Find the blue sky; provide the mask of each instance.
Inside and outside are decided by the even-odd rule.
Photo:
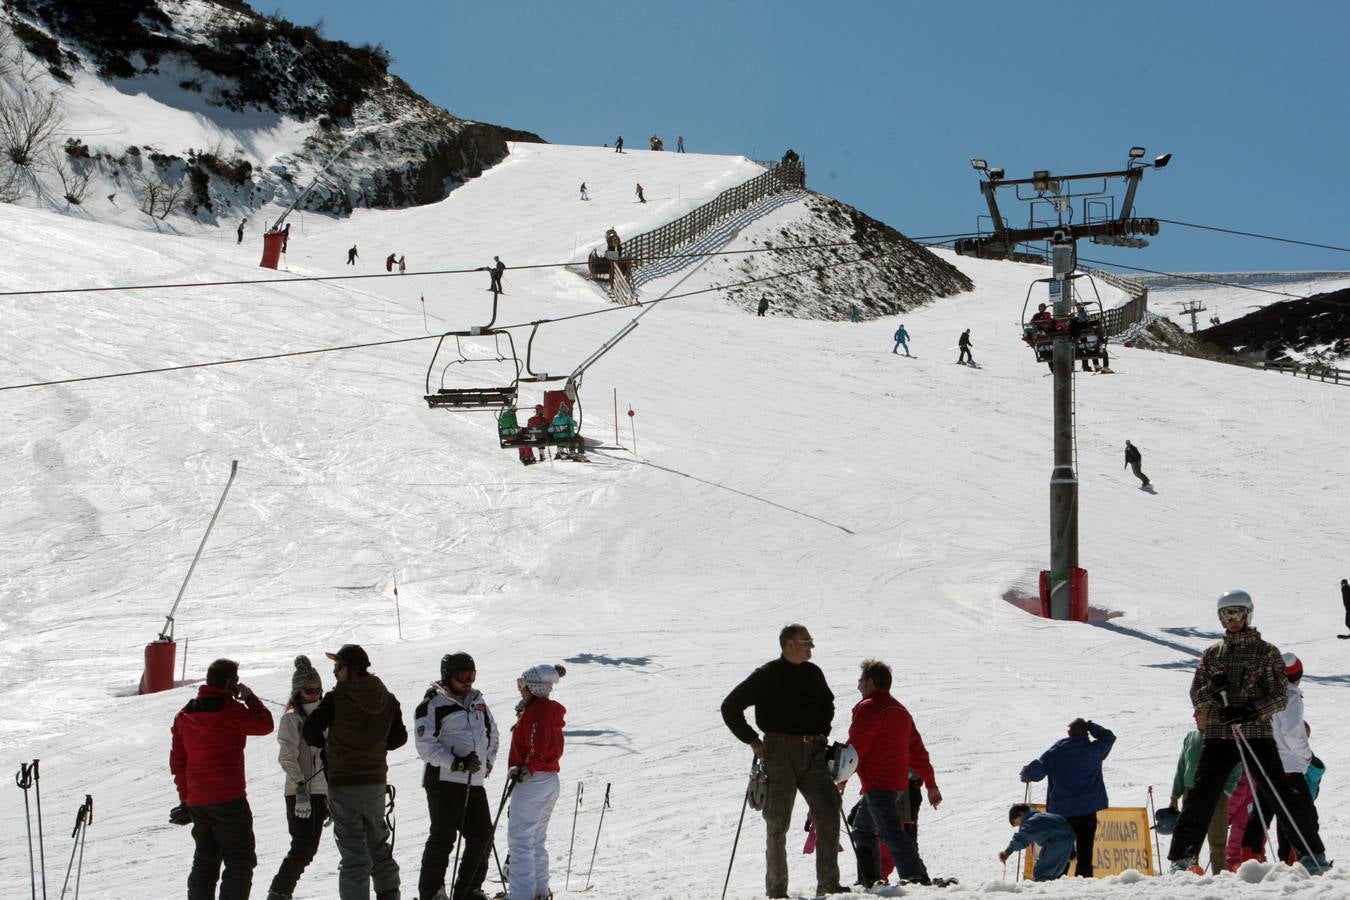
[[[774,158],[792,146],[807,160],[809,184],[915,237],[971,231],[985,209],[969,159],[979,156],[1021,178],[1040,168],[1062,173],[1122,169],[1131,144],[1175,154],[1170,168],[1146,174],[1136,202],[1136,214],[1350,247],[1350,188],[1338,165],[1349,164],[1350,4],[1338,2],[1044,2],[1035,4],[870,2],[716,2],[652,3],[542,2],[479,4],[426,0],[379,4],[349,0],[282,0],[258,8],[306,25],[321,22],[327,38],[384,44],[394,58],[393,70],[420,93],[462,117],[534,131],[550,142],[600,145],[622,134],[631,147],[658,133],[672,150],[679,133],[690,150]],[[1166,226],[1150,247],[1137,251],[1080,244],[1080,256],[1167,271],[1350,269],[1350,254]],[[1024,224],[1027,208],[1008,197],[1002,211],[1014,225]]]

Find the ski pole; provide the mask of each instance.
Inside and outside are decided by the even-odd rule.
[[[47,885],[45,875],[45,845],[40,788],[39,760],[34,759],[31,767],[32,769],[35,798],[35,803],[37,811],[39,863],[41,873],[42,893],[44,900],[47,898]]]
[[[1153,786],[1150,785],[1147,792],[1150,815],[1155,823],[1154,827],[1155,847],[1155,859],[1161,861],[1160,843],[1156,826],[1156,808],[1154,798]]]
[[[723,890],[721,896],[721,900],[725,900],[727,890],[741,831],[743,824],[746,810],[750,796],[750,785],[748,784],[744,794],[742,807],[736,831]],[[755,762],[752,758],[752,770]]]
[[[83,852],[87,825],[93,821],[93,807],[92,796],[87,793],[84,803],[79,807],[74,828],[71,835],[75,842],[72,847],[72,851],[61,893],[60,898],[64,900],[69,882],[72,868],[75,862],[77,847],[79,851],[79,867],[76,871],[75,898],[78,900],[83,858]]]
[[[577,786],[576,800],[574,806],[574,815],[572,824],[571,835],[569,842],[569,852],[565,878],[565,890],[570,888],[570,870],[572,861],[577,819],[582,800],[583,788],[583,783],[579,782]]]
[[[517,777],[513,774],[509,774],[504,786],[502,795],[496,815],[493,820],[491,832],[489,836],[488,845],[491,849],[499,874],[499,879],[505,887],[507,879],[501,865],[500,859],[497,855],[495,845],[495,835],[500,818],[506,806],[507,801],[517,783]]]
[[[1265,781],[1290,826],[1310,858],[1316,859],[1309,842],[1302,832],[1273,782],[1267,774],[1238,726],[1235,723],[1232,727],[1234,733],[1256,766],[1259,773]],[[1274,844],[1269,835],[1269,827],[1263,814],[1261,819],[1267,842],[1271,843],[1272,852],[1274,850]],[[1257,792],[1254,788],[1252,797],[1256,798]],[[1257,802],[1258,815],[1260,813],[1259,800]]]
[[[1023,869],[1022,857],[1023,851],[1019,849],[1014,875],[1014,881],[1020,880]],[[1030,783],[1028,782],[1025,787],[1023,804],[1029,804]]]
[[[30,885],[32,899],[36,900],[36,875],[35,862],[33,854],[31,812],[29,802],[28,792],[32,785],[32,775],[29,764],[21,764],[18,772],[15,777],[15,784],[24,792],[25,815],[30,863]]]
[[[453,894],[453,887],[456,883],[460,853],[460,845],[465,822],[467,818],[467,810],[469,805],[472,773],[466,773],[469,777],[465,784],[465,797],[456,833],[454,853],[454,860],[449,883],[452,889],[446,893]]]
[[[610,797],[611,783],[607,783],[606,790],[599,821],[592,855],[588,869],[585,885],[582,890],[584,891],[589,890],[593,868],[604,818],[605,812],[610,806]]]

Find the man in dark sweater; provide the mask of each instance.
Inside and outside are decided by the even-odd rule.
[[[379,678],[369,673],[370,659],[361,646],[350,644],[327,656],[335,662],[334,675],[337,683],[305,722],[302,733],[308,745],[324,747],[329,808],[334,826],[334,834],[341,858],[338,895],[341,900],[368,900],[373,881],[376,900],[397,900],[400,892],[400,870],[393,857],[384,809],[387,777],[387,751],[405,745],[408,736],[397,699],[387,690]]]
[[[766,896],[773,898],[788,897],[786,839],[796,794],[799,790],[808,803],[817,831],[816,865],[818,894],[841,893],[837,859],[841,796],[829,773],[826,760],[830,729],[834,712],[834,698],[819,667],[809,662],[814,644],[807,627],[793,623],[780,631],[781,656],[757,669],[725,698],[721,711],[729,730],[763,760],[769,783],[762,813],[766,823]],[[755,720],[762,737],[747,722],[743,711],[752,704],[755,708]]]

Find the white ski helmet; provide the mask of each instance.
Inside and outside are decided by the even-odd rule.
[[[857,771],[859,761],[859,757],[855,748],[848,744],[836,742],[831,745],[827,753],[827,767],[835,784],[843,783]]]
[[[1251,625],[1253,618],[1254,604],[1250,594],[1243,590],[1235,589],[1226,592],[1218,597],[1216,604],[1216,612],[1229,607],[1244,607],[1247,611],[1247,624]],[[1221,617],[1219,623],[1224,624]]]

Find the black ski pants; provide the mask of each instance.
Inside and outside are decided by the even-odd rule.
[[[1075,875],[1079,877],[1094,877],[1093,860],[1094,856],[1095,836],[1097,828],[1097,812],[1084,815],[1065,817],[1067,823],[1073,830],[1075,835],[1076,857],[1077,863]]]
[[[1235,739],[1206,737],[1196,769],[1196,779],[1176,824],[1168,854],[1169,861],[1199,857],[1213,810],[1225,783],[1234,766],[1245,761],[1262,810],[1273,810],[1282,828],[1292,834],[1292,825],[1313,843],[1313,853],[1323,852],[1316,834],[1315,824],[1300,813],[1305,811],[1289,789],[1287,780],[1283,778],[1283,767],[1273,738],[1247,738],[1245,743],[1252,751],[1247,754],[1244,745]],[[1274,778],[1274,786],[1285,805],[1278,804],[1265,778],[1261,776],[1258,768]],[[1285,812],[1285,807],[1296,818],[1291,822]]]
[[[285,797],[288,829],[291,841],[289,849],[270,885],[270,891],[288,897],[293,894],[299,879],[316,854],[319,847],[328,813],[326,795],[314,794],[311,798],[311,815],[307,818],[299,818],[294,814],[296,800],[293,795]]]
[[[1318,816],[1305,776],[1301,773],[1281,773],[1289,794],[1296,802],[1290,804],[1290,810],[1314,853],[1325,853],[1318,831]],[[1275,810],[1263,801],[1262,816],[1258,817],[1253,810],[1243,834],[1242,846],[1258,854],[1262,851]],[[1288,862],[1291,850],[1297,860],[1308,852],[1300,838],[1281,823],[1278,829],[1278,860]],[[1311,831],[1303,826],[1303,821],[1311,822]]]
[[[188,900],[215,900],[217,884],[219,880],[219,900],[247,900],[251,890],[252,874],[257,862],[251,810],[245,797],[229,802],[188,807],[195,849],[191,870],[188,879]]]
[[[422,900],[431,900],[444,885],[450,857],[459,834],[464,838],[456,884],[445,892],[457,900],[482,887],[487,873],[491,849],[491,817],[484,787],[437,780],[427,783],[426,790],[430,822],[430,829],[423,853],[418,884],[418,897]]]

